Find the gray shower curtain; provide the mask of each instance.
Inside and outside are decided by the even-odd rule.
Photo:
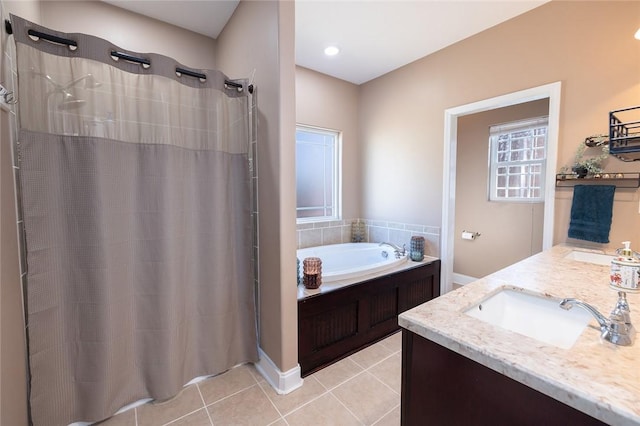
[[[249,97],[246,81],[227,83],[219,71],[193,71],[162,55],[127,52],[102,39],[86,35],[60,33],[11,16],[17,49],[19,117],[18,141],[20,202],[23,213],[27,259],[26,306],[30,376],[30,406],[34,425],[65,425],[78,421],[100,421],[127,404],[143,398],[166,399],[176,395],[185,383],[197,376],[219,373],[239,363],[257,361],[256,325],[252,260],[252,231],[249,162]]]

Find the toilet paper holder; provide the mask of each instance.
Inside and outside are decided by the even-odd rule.
[[[469,231],[463,230],[462,233],[462,239],[469,240],[474,240],[480,236],[481,234],[478,232],[473,231]]]

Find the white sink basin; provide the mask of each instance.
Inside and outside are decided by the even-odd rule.
[[[574,250],[564,257],[567,259],[575,260],[577,261],[595,264],[609,266],[614,256],[603,254],[598,253],[581,251],[577,250]]]
[[[582,309],[563,310],[559,306],[560,300],[551,299],[525,293],[510,289],[504,289],[466,310],[465,314],[494,325],[538,340],[565,349],[571,348],[592,318],[591,314]]]

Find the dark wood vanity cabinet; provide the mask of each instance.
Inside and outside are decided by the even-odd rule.
[[[444,425],[519,425],[546,425],[603,425],[604,423],[529,387],[410,331],[403,329],[402,356],[401,422],[402,426]]]
[[[298,337],[299,363],[304,377],[323,367],[349,355],[391,334],[399,329],[397,318],[400,313],[434,298],[440,294],[440,259],[405,270],[367,280],[326,293],[310,296],[298,301]]]

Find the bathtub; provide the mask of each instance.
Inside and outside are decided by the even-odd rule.
[[[323,260],[322,285],[317,289],[307,289],[301,284],[297,285],[298,305],[298,359],[303,377],[320,369],[399,330],[397,319],[398,314],[428,301],[440,295],[440,259],[427,256],[420,262],[408,260],[406,256],[396,260],[392,247],[366,243],[343,244],[310,248],[298,250],[298,257],[301,261],[306,257],[319,257]],[[386,259],[382,252],[388,253]]]
[[[302,261],[308,257],[319,257],[322,261],[322,280],[323,284],[365,276],[390,270],[408,261],[407,254],[397,259],[393,248],[387,245],[380,246],[379,243],[345,243],[307,248],[297,250],[297,256],[301,263],[299,274],[303,273]]]

